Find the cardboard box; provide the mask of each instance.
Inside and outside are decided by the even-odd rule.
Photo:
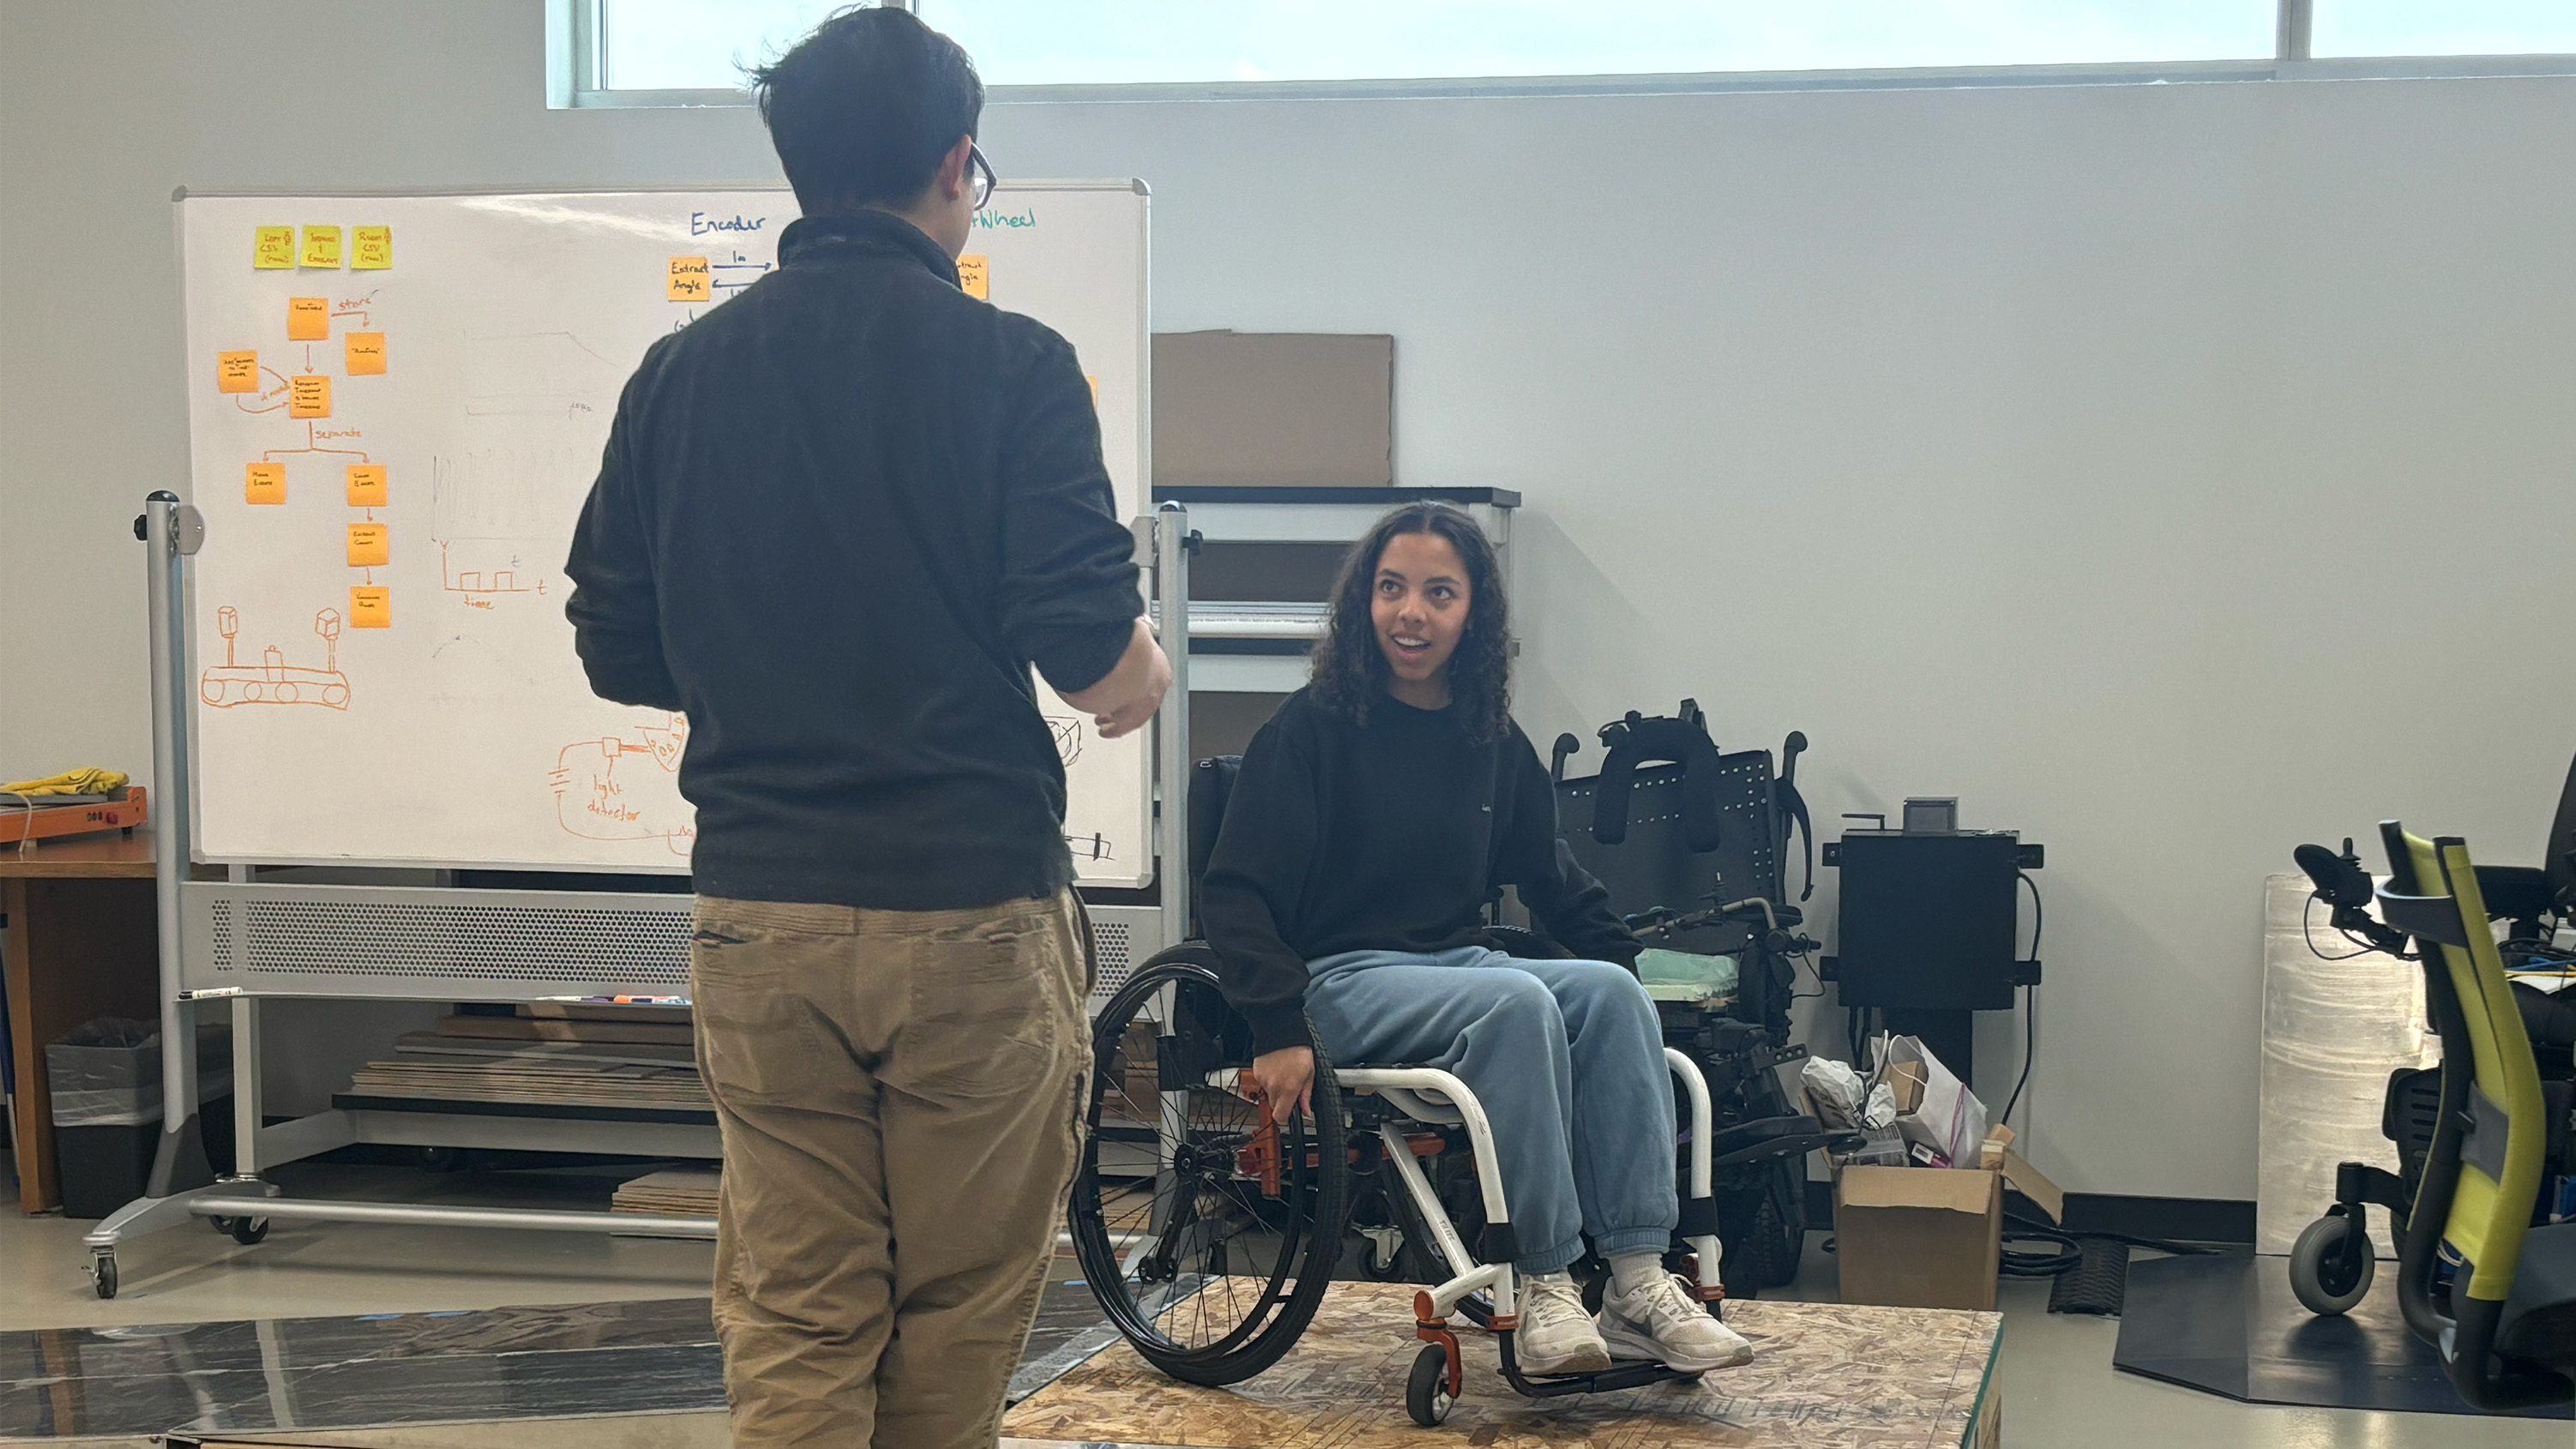
[[[1209,332],[1157,334],[1152,339],[1153,483],[1158,486],[1386,487],[1392,484],[1392,337],[1380,335]]]
[[[2063,1211],[2063,1192],[2011,1150],[2012,1130],[1999,1124],[1986,1137],[1983,1165],[1973,1168],[1855,1166],[1842,1169],[1835,1179],[1835,1231],[1842,1303],[1989,1311],[1995,1308],[2005,1187],[2027,1197],[2052,1223]]]

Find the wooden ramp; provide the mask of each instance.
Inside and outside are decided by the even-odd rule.
[[[1459,1334],[1467,1357],[1465,1390],[1445,1425],[1425,1430],[1409,1420],[1402,1398],[1415,1351],[1410,1286],[1337,1282],[1295,1349],[1270,1371],[1227,1389],[1198,1389],[1164,1377],[1120,1341],[1101,1351],[1012,1409],[1002,1425],[1006,1443],[1165,1446],[1187,1449],[1425,1449],[1462,1444],[1487,1449],[1896,1449],[1991,1449],[2000,1436],[2001,1404],[1993,1374],[2002,1328],[1996,1313],[1761,1301],[1729,1303],[1725,1318],[1757,1348],[1752,1364],[1707,1375],[1698,1385],[1673,1384],[1541,1402],[1521,1398],[1502,1380],[1494,1338],[1471,1330]]]

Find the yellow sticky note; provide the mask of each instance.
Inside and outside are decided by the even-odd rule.
[[[380,523],[355,523],[347,526],[346,562],[352,567],[380,567],[389,564],[388,527]]]
[[[387,466],[375,464],[359,464],[346,467],[346,502],[351,507],[388,507]]]
[[[303,228],[303,238],[299,264],[304,267],[338,269],[341,265],[341,227],[334,225],[308,225]]]
[[[351,332],[345,338],[345,371],[351,376],[384,374],[386,370],[385,337],[381,332]]]
[[[255,350],[240,351],[223,351],[218,353],[217,381],[219,393],[255,393],[259,391],[257,354]]]
[[[349,589],[350,623],[353,628],[388,628],[390,624],[389,588],[382,586],[354,586]]]
[[[976,298],[989,300],[988,286],[989,272],[988,257],[979,253],[957,256],[956,263],[961,290]]]
[[[255,228],[254,267],[258,269],[292,269],[296,264],[295,230],[294,226],[260,226]]]
[[[254,505],[282,505],[286,499],[286,468],[282,462],[250,462],[245,469],[245,502]]]
[[[287,335],[290,341],[326,341],[329,333],[329,300],[321,297],[289,297]]]
[[[708,259],[703,256],[677,256],[669,258],[667,298],[673,301],[706,301],[711,295],[711,275]]]
[[[353,227],[350,266],[354,270],[370,270],[389,269],[392,265],[392,238],[390,225]]]
[[[331,414],[330,378],[325,374],[298,374],[290,379],[290,417],[300,419],[328,418]]]

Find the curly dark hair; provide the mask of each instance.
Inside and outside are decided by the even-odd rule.
[[[1463,511],[1446,503],[1427,502],[1402,505],[1384,516],[1345,558],[1332,592],[1329,625],[1311,653],[1310,693],[1326,712],[1365,725],[1372,702],[1386,693],[1390,671],[1377,640],[1372,617],[1373,585],[1380,559],[1391,539],[1404,534],[1434,534],[1448,541],[1467,567],[1470,599],[1467,623],[1448,667],[1453,704],[1471,742],[1483,745],[1509,733],[1510,658],[1507,599],[1497,555],[1481,528]]]

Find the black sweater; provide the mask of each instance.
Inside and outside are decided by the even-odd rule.
[[[1480,941],[1483,909],[1502,885],[1511,884],[1549,935],[1579,956],[1633,965],[1639,944],[1608,908],[1606,891],[1575,862],[1557,837],[1554,788],[1530,741],[1515,724],[1500,742],[1471,746],[1452,710],[1424,711],[1387,697],[1374,702],[1364,727],[1331,715],[1302,690],[1288,698],[1248,747],[1204,881],[1201,914],[1229,1002],[1251,1022],[1256,1052],[1309,1043],[1302,1010],[1309,960],[1366,948],[1428,953]]]
[[[1062,827],[1065,776],[1031,681],[1031,663],[1059,690],[1082,690],[1111,671],[1141,611],[1132,537],[1114,513],[1090,388],[1068,342],[1043,325],[961,293],[952,261],[921,231],[887,214],[798,219],[781,236],[777,270],[649,350],[625,391],[567,562],[576,645],[595,692],[611,700],[688,714],[679,786],[696,807],[695,888],[711,895],[912,910],[962,908],[1048,894],[1072,878]]]

